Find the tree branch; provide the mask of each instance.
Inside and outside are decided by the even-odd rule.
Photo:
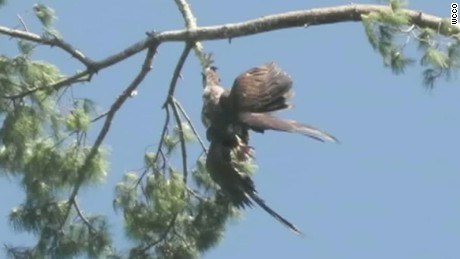
[[[59,90],[60,88],[74,84],[74,83],[88,81],[91,79],[92,72],[89,71],[91,70],[85,70],[85,71],[77,73],[74,75],[66,78],[53,84],[50,86],[44,85],[46,86],[41,86],[30,89],[27,90],[18,94],[12,95],[5,95],[1,96],[2,98],[13,99],[19,99],[24,97],[30,94],[38,91],[47,89],[52,88],[55,90]]]
[[[88,173],[87,171],[89,167],[91,162],[99,151],[99,149],[109,130],[114,117],[116,113],[121,107],[127,99],[131,96],[132,92],[136,89],[146,76],[151,69],[153,58],[159,43],[157,43],[149,47],[148,51],[140,72],[133,81],[122,93],[116,100],[112,105],[108,113],[103,126],[100,132],[97,137],[95,142],[85,160],[83,165],[78,169],[78,174],[79,176],[70,196],[69,197],[69,209],[72,202],[75,198],[84,180]]]
[[[165,108],[167,104],[171,101],[174,94],[178,79],[179,79],[182,68],[190,52],[192,45],[187,43],[180,57],[173,73],[173,75],[170,84],[167,96],[164,103],[162,107]]]
[[[206,146],[195,128],[193,123],[190,118],[187,114],[185,110],[182,106],[178,100],[173,97],[173,101],[177,106],[182,115],[184,116],[191,128],[193,133],[194,133],[198,140],[205,154],[207,154],[207,150]]]
[[[185,22],[186,28],[189,30],[196,29],[197,27],[196,17],[193,14],[190,6],[187,1],[183,0],[175,0],[177,6],[182,15],[183,18]],[[194,48],[196,56],[201,60],[204,55],[203,50],[204,48],[201,42],[195,42]]]
[[[69,53],[76,58],[89,67],[84,73],[88,75],[110,66],[128,58],[144,50],[153,44],[160,44],[164,42],[180,41],[187,42],[194,42],[208,40],[214,40],[229,39],[246,36],[277,30],[289,28],[329,24],[343,22],[357,22],[362,20],[361,16],[373,12],[389,11],[390,7],[383,5],[352,4],[339,6],[297,11],[288,12],[266,16],[259,18],[237,23],[192,28],[180,30],[173,30],[156,33],[146,33],[149,35],[144,39],[135,43],[121,51],[97,62],[93,62],[87,58],[80,52],[61,40],[55,39],[46,39],[36,34],[31,33],[0,26],[0,34],[6,35],[52,46],[57,46]],[[403,11],[411,18],[411,23],[421,27],[425,27],[430,28],[446,36],[450,36],[454,34],[460,33],[460,25],[452,26],[450,30],[443,30],[442,26],[442,18],[420,12],[415,10],[403,9]],[[184,1],[176,0],[181,4],[179,9],[184,13],[185,17],[194,17],[187,9]],[[186,22],[192,26],[194,22]],[[41,90],[42,88],[33,90]]]
[[[30,41],[53,47],[55,46],[60,48],[78,60],[82,63],[88,68],[92,67],[93,61],[84,55],[82,52],[75,48],[70,44],[59,38],[55,37],[43,37],[39,35],[26,31],[8,28],[9,27],[0,26],[0,34],[8,35],[12,37]]]
[[[177,108],[173,100],[175,90],[180,73],[193,45],[187,43],[186,44],[182,53],[175,68],[171,81],[165,103],[162,105],[164,109],[168,103],[171,107],[179,129],[179,134],[181,145],[182,159],[184,179],[184,183],[186,183],[188,175],[187,156],[186,146],[184,134],[183,127]]]
[[[378,12],[391,11],[390,7],[382,5],[353,4],[339,6],[289,12],[267,16],[243,22],[205,27],[198,27],[193,30],[184,30],[166,31],[157,34],[152,38],[161,42],[174,41],[183,41],[190,40],[194,41],[205,40],[215,40],[233,38],[252,35],[270,31],[289,28],[329,24],[343,22],[357,22],[362,20],[361,16],[373,12]],[[442,23],[442,18],[434,16],[417,11],[406,9],[401,10],[409,16],[412,23],[421,27],[427,27],[443,33],[443,30],[439,30]],[[449,36],[460,32],[460,26],[456,25],[452,27],[452,30],[445,36]]]
[[[184,184],[186,184],[188,175],[187,154],[186,145],[185,140],[183,127],[178,110],[176,104],[172,101],[168,102],[172,108],[174,116],[176,120],[176,124],[178,125],[179,133],[181,148],[182,164],[183,166]]]
[[[148,33],[147,38],[133,44],[122,51],[95,63],[94,67],[101,69],[119,62],[134,55],[148,47],[153,42],[161,43],[174,41],[193,42],[208,40],[217,40],[235,38],[288,28],[310,26],[328,24],[343,22],[356,22],[361,21],[361,15],[376,12],[389,11],[390,7],[383,5],[351,4],[353,5],[347,5],[289,12],[278,14],[270,15],[259,18],[237,23],[203,27],[197,27],[193,29],[173,30],[155,33]],[[423,27],[427,27],[435,30],[445,34],[445,30],[439,30],[442,23],[442,18],[409,9],[402,10],[411,18],[411,23]],[[460,26],[451,26],[452,30],[445,36],[450,36],[460,32]]]
[[[77,201],[77,200],[76,196],[75,199],[73,199],[72,203],[77,213],[80,218],[84,223],[92,234],[94,232],[96,231],[87,218],[84,216],[82,211],[81,210]]]
[[[160,135],[160,139],[153,163],[154,164],[156,164],[160,155],[162,154],[162,149],[167,131],[169,122],[170,120],[170,112],[168,107],[166,107],[165,110],[165,120],[164,122],[162,131]],[[133,187],[137,187],[140,184],[142,180],[149,171],[147,170],[145,170],[141,175],[136,183],[137,184]]]

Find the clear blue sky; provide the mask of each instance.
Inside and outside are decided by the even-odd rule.
[[[341,145],[319,143],[301,136],[271,132],[253,136],[252,145],[256,147],[259,167],[255,180],[260,193],[270,205],[301,228],[307,235],[303,239],[294,235],[258,208],[246,210],[241,221],[230,223],[225,238],[219,246],[206,254],[205,258],[245,258],[386,259],[390,258],[445,259],[460,259],[460,103],[459,78],[449,82],[440,81],[434,91],[427,91],[422,86],[421,70],[419,66],[410,67],[404,75],[394,76],[389,69],[385,69],[381,58],[369,45],[360,22],[292,29],[228,41],[205,42],[205,51],[213,51],[225,84],[230,85],[237,74],[250,67],[274,60],[292,75],[295,82],[295,109],[279,114],[327,129],[342,141]],[[111,215],[110,222],[119,237],[121,226],[121,215],[114,216],[112,209],[113,188],[125,172],[142,166],[142,154],[149,145],[157,143],[163,114],[160,108],[175,64],[182,48],[182,43],[161,45],[152,72],[141,86],[137,97],[130,100],[117,115],[105,144],[111,151],[111,168],[106,184],[82,190],[81,205],[86,212],[102,211]],[[140,39],[151,29],[161,30],[182,28],[183,21],[172,1],[43,1],[55,9],[59,18],[57,26],[64,38],[95,60],[115,53]],[[191,1],[200,26],[241,21],[283,11],[346,4],[350,1]],[[92,96],[103,112],[140,69],[142,54],[101,72],[88,84],[77,86],[76,96]],[[183,79],[178,86],[178,97],[203,134],[203,128],[200,123],[201,93],[200,68],[195,57],[191,56],[183,72]],[[10,209],[21,202],[22,194],[14,179],[0,178],[0,241],[18,245],[31,244],[30,236],[13,233],[6,221]],[[19,23],[15,14],[21,14],[34,32],[40,31],[30,10],[33,1],[10,1],[9,5],[0,10],[0,25],[13,27]],[[36,57],[57,63],[68,75],[82,66],[58,49],[40,47]],[[450,1],[412,1],[409,7],[443,17],[450,16]],[[4,36],[0,38],[1,53],[15,53],[15,42]]]

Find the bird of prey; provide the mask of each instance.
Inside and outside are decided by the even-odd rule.
[[[239,170],[238,163],[243,162],[252,157],[252,148],[249,144],[249,129],[262,134],[266,130],[272,130],[299,133],[321,141],[338,142],[335,137],[317,128],[291,120],[281,119],[272,115],[273,112],[293,107],[289,101],[293,95],[292,86],[293,82],[290,76],[274,63],[268,63],[250,69],[239,75],[235,80],[231,89],[226,89],[221,86],[220,79],[216,67],[207,67],[203,74],[203,84],[204,88],[202,114],[202,121],[207,130],[206,134],[210,145],[206,161],[206,167],[212,178],[220,187],[222,191],[226,194],[233,205],[240,208],[257,204],[272,216],[296,233],[301,234],[299,229],[272,209],[259,197],[254,184],[249,175]]]

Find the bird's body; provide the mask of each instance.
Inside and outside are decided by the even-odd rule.
[[[203,99],[202,120],[207,130],[207,139],[211,142],[206,162],[206,166],[213,179],[229,197],[233,205],[241,208],[256,203],[271,215],[295,232],[300,233],[297,228],[270,208],[265,203],[258,195],[252,180],[246,173],[240,171],[236,163],[246,160],[252,155],[249,143],[249,130],[262,133],[266,130],[273,130],[299,133],[323,141],[337,141],[334,137],[321,130],[290,120],[286,120],[275,117],[270,113],[292,107],[289,101],[293,94],[292,89],[292,81],[289,75],[284,72],[274,63],[268,63],[249,70],[238,76],[230,90],[224,89],[220,84],[220,79],[214,67],[207,68],[203,75],[204,90]]]

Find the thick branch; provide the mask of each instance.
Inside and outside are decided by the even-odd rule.
[[[361,21],[361,15],[372,12],[387,11],[391,9],[388,6],[378,5],[352,4],[348,5],[289,12],[267,16],[239,23],[227,24],[205,27],[198,27],[194,29],[174,30],[155,33],[149,33],[147,38],[132,45],[124,50],[101,61],[95,63],[95,66],[101,69],[121,61],[147,48],[151,42],[164,42],[177,41],[192,42],[208,40],[216,40],[233,38],[247,36],[286,28],[310,26],[355,21],[353,22]],[[409,15],[412,23],[421,27],[427,27],[437,31],[444,32],[443,30],[439,30],[442,23],[442,18],[416,11],[407,9],[403,11]],[[460,26],[452,26],[453,29],[448,36],[456,33],[460,33]]]
[[[197,28],[197,24],[195,16],[193,14],[190,6],[186,0],[175,0],[177,6],[182,15],[183,18],[185,22],[186,27],[188,30],[195,29]],[[201,42],[195,42],[194,48],[195,52],[195,53],[198,57],[200,59],[205,56],[204,55],[203,50],[203,46]]]
[[[171,30],[158,33],[148,33],[148,37],[140,41],[115,54],[97,62],[91,63],[91,72],[100,70],[110,66],[128,58],[142,51],[147,48],[153,43],[159,44],[163,42],[177,41],[192,42],[211,40],[228,39],[252,35],[286,28],[310,26],[355,21],[353,22],[361,21],[361,15],[372,12],[389,11],[390,7],[382,5],[351,4],[347,5],[281,13],[281,14],[270,15],[259,18],[238,23],[220,25],[205,27],[196,27],[195,29]],[[442,18],[416,11],[408,9],[404,10],[411,19],[411,23],[419,26],[433,29],[441,33],[445,33],[449,30],[440,30],[442,23]],[[0,26],[0,34],[10,35],[10,36],[35,42],[58,46],[67,51],[70,51],[63,45],[58,45],[52,40],[47,40],[35,34]],[[460,26],[452,26],[446,37],[460,32]],[[78,50],[69,52],[80,60]]]
[[[162,42],[168,41],[203,40],[213,40],[233,38],[251,35],[276,30],[295,27],[300,27],[329,24],[342,22],[361,21],[361,15],[368,14],[372,12],[390,11],[390,7],[381,5],[352,4],[348,5],[289,12],[266,16],[248,21],[237,23],[213,26],[205,27],[199,27],[194,30],[184,30],[168,31],[156,34],[154,38]],[[411,19],[412,23],[421,27],[427,27],[438,31],[442,23],[442,18],[434,16],[417,11],[405,9],[404,11]],[[460,26],[455,26],[448,36],[460,32]]]

